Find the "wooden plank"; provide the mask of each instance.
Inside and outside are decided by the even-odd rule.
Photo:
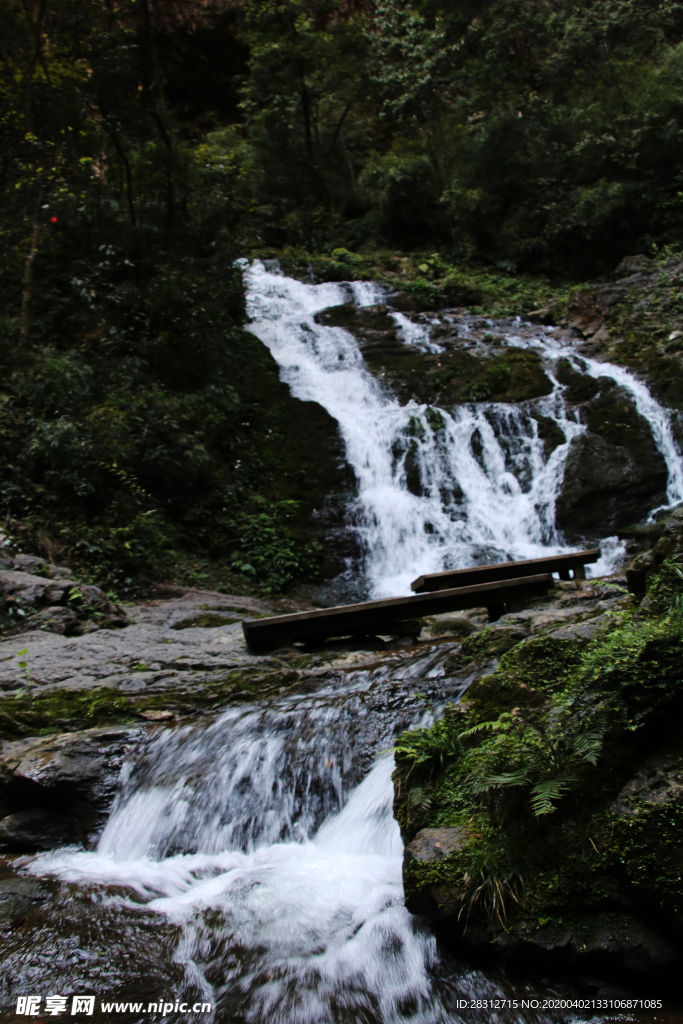
[[[483,606],[498,609],[507,602],[524,600],[546,594],[552,583],[552,576],[547,573],[521,578],[480,584],[424,594],[373,601],[306,612],[271,617],[242,623],[244,635],[250,647],[259,650],[271,649],[279,644],[315,637],[319,639],[332,636],[371,635],[382,632],[382,627],[408,619]]]
[[[569,579],[569,571],[573,569],[575,578],[585,578],[584,564],[595,563],[600,558],[600,548],[565,554],[521,561],[499,563],[421,576],[411,583],[411,588],[416,594],[463,586],[529,576],[544,572],[560,572],[560,579]]]

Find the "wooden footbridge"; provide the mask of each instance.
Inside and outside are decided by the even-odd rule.
[[[413,596],[384,599],[299,613],[281,615],[242,623],[244,635],[250,647],[256,651],[263,651],[294,642],[320,641],[332,637],[401,634],[401,624],[418,618],[476,607],[487,607],[489,621],[495,621],[507,612],[521,610],[529,600],[545,595],[552,584],[554,572],[558,572],[560,579],[585,578],[585,565],[597,561],[600,556],[599,548],[579,552],[514,562],[508,562],[422,576],[412,582]]]

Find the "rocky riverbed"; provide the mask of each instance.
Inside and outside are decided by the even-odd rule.
[[[17,855],[73,844],[89,850],[95,845],[112,806],[122,762],[134,759],[155,728],[188,724],[200,716],[274,694],[315,692],[336,680],[366,670],[395,671],[419,653],[456,654],[466,637],[487,636],[481,661],[458,674],[456,690],[494,667],[501,653],[528,637],[541,635],[586,640],[602,631],[611,613],[627,599],[623,576],[607,580],[558,583],[552,595],[488,628],[484,609],[426,619],[419,644],[387,637],[331,642],[320,648],[287,647],[262,657],[249,652],[242,634],[241,619],[293,609],[293,602],[273,602],[196,590],[176,591],[124,610],[128,624],[97,628],[73,637],[50,631],[50,621],[0,642],[0,712],[4,737],[0,757],[0,845],[9,872],[0,904],[5,924],[23,929],[24,908],[38,899],[10,869]],[[14,566],[3,570],[3,584],[11,594],[27,582],[20,557]],[[49,577],[33,576],[29,585],[37,589],[49,585]]]

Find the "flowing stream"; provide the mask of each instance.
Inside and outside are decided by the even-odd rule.
[[[485,1007],[461,1017],[459,1000],[539,998],[539,986],[509,982],[504,975],[470,969],[439,952],[433,933],[404,908],[401,877],[402,841],[392,814],[392,757],[385,752],[397,731],[430,718],[424,700],[434,709],[460,695],[470,679],[447,673],[449,645],[395,658],[372,669],[330,674],[315,691],[240,707],[184,727],[157,730],[124,769],[116,802],[95,851],[64,849],[26,859],[25,869],[57,886],[59,908],[35,945],[18,945],[11,961],[21,991],[94,991],[112,999],[208,1002],[213,1012],[202,1020],[249,1024],[426,1024],[493,1019]],[[523,1020],[548,1022],[562,1018],[530,1007]],[[502,1021],[523,1019],[504,1008],[496,1018]],[[562,988],[544,987],[543,994],[562,995]],[[173,1012],[164,1019],[188,1019]]]
[[[431,1024],[466,1021],[558,1021],[572,1018],[535,1009],[486,1008],[485,1000],[534,999],[563,989],[511,980],[502,973],[468,968],[440,950],[430,929],[404,909],[401,879],[402,841],[392,814],[392,756],[386,752],[398,731],[427,720],[446,700],[456,700],[471,680],[448,672],[449,644],[410,654],[393,653],[373,668],[328,672],[306,692],[248,704],[177,727],[153,730],[122,769],[118,795],[95,851],[63,849],[23,860],[23,870],[52,884],[57,908],[33,943],[12,945],[4,993],[10,1000],[25,991],[92,992],[119,999],[208,1001],[213,1009],[200,1019],[237,1024]],[[404,593],[414,575],[489,557],[526,557],[563,549],[554,524],[554,506],[569,442],[583,427],[565,407],[558,383],[541,407],[560,424],[568,441],[545,460],[535,423],[521,408],[481,404],[434,412],[414,402],[402,407],[366,369],[356,340],[344,330],[317,325],[315,312],[349,300],[368,305],[381,298],[375,285],[301,284],[254,264],[247,269],[252,329],[270,348],[296,398],[319,401],[337,420],[359,483],[353,527],[362,539],[368,588],[375,595]],[[683,498],[683,479],[667,415],[637,380],[621,368],[583,361],[590,375],[610,375],[631,392],[669,466],[669,501]],[[416,436],[423,493],[418,497],[406,488],[404,461],[394,453],[410,430]],[[543,330],[531,339],[509,336],[509,343],[538,346],[549,368],[560,355],[576,358]],[[434,347],[428,329],[396,313],[396,321],[407,344]],[[462,1012],[462,999],[479,999],[483,1008]],[[151,1019],[143,1013],[120,1017],[130,1021]],[[174,1010],[163,1019],[188,1019]]]

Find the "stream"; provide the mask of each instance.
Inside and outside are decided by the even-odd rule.
[[[400,730],[429,721],[448,700],[456,700],[471,680],[447,672],[448,643],[386,656],[375,667],[322,672],[303,694],[284,694],[167,728],[153,727],[123,767],[114,806],[95,850],[68,848],[19,859],[20,872],[44,885],[52,898],[29,942],[16,934],[7,938],[2,986],[8,1006],[20,993],[87,992],[119,1000],[208,1002],[212,1010],[197,1018],[172,1010],[164,1020],[198,1019],[229,1024],[430,1024],[465,1021],[554,1022],[583,1019],[567,1010],[513,1009],[508,1002],[574,994],[559,984],[510,978],[504,971],[468,967],[439,946],[428,925],[404,909],[401,877],[403,843],[392,815],[391,744]],[[257,262],[246,268],[251,329],[270,349],[295,397],[320,402],[338,422],[359,486],[349,520],[361,543],[366,591],[376,597],[406,593],[415,575],[494,558],[527,558],[567,549],[554,523],[554,506],[571,438],[584,428],[565,403],[551,367],[559,357],[578,358],[542,328],[531,338],[508,334],[509,344],[537,346],[554,383],[553,393],[540,401],[544,413],[560,423],[567,439],[546,461],[536,424],[523,407],[479,403],[441,411],[444,426],[437,431],[428,408],[413,402],[404,407],[367,371],[357,342],[346,330],[316,324],[315,312],[351,300],[362,306],[382,301],[381,288],[366,284],[303,284]],[[609,375],[629,392],[647,419],[669,470],[668,501],[683,500],[683,476],[667,413],[634,376],[619,367],[582,360],[591,376]],[[420,421],[419,464],[423,487],[419,497],[406,488],[404,459],[395,455],[411,424]],[[428,330],[395,313],[405,344],[434,347]],[[606,573],[621,553],[615,538],[606,544],[594,574]],[[144,1021],[159,1015],[112,1012],[98,1019]],[[463,1000],[480,1000],[481,1008],[462,1010]],[[477,458],[472,447],[475,433],[482,448]]]

